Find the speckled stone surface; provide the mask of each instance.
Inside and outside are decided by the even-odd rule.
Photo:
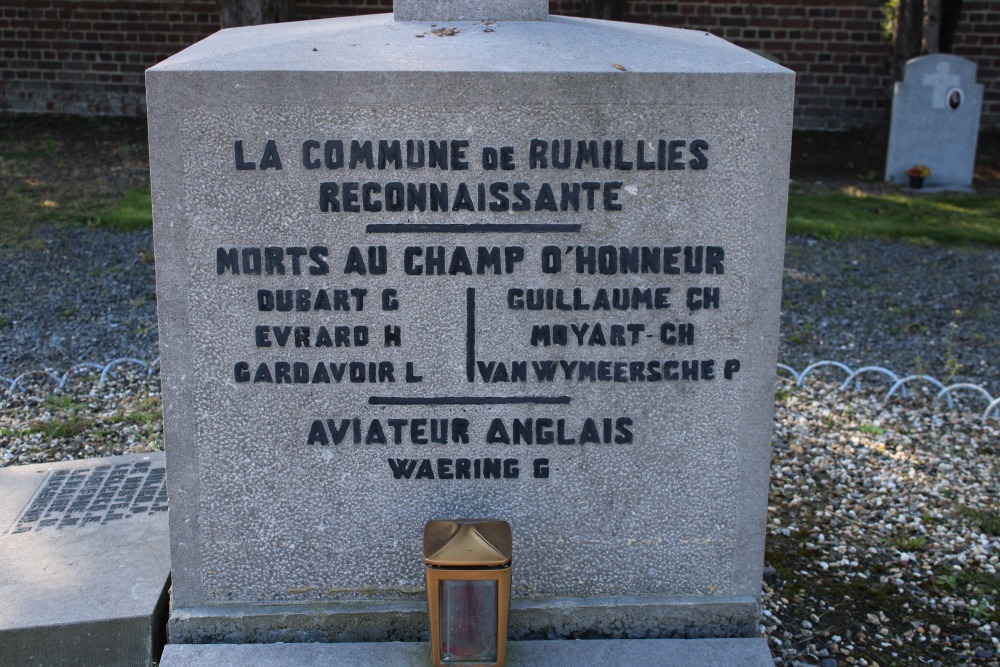
[[[548,0],[479,0],[473,3],[466,0],[394,0],[393,5],[393,16],[398,21],[533,21],[544,20],[548,14]]]
[[[221,31],[147,72],[166,443],[171,487],[174,629],[197,642],[199,628],[178,618],[228,619],[287,604],[317,617],[396,605],[418,614],[424,602],[420,534],[429,518],[491,517],[509,520],[514,534],[513,625],[541,635],[686,636],[753,634],[761,578],[793,85],[791,72],[705,33],[556,17],[537,22],[456,25],[457,34],[438,37],[425,26],[374,16]],[[447,141],[459,160],[451,169],[378,167],[379,141],[408,141]],[[394,183],[449,185],[448,211],[386,211],[385,189]],[[540,621],[553,606],[573,609],[595,600],[649,601],[633,621],[621,622],[612,605],[597,604],[588,627],[558,632]],[[677,249],[679,273],[611,271],[621,248]],[[375,183],[368,200],[381,211],[320,211],[322,184]],[[345,310],[267,310],[269,292],[322,289]],[[477,205],[477,188],[494,183],[525,184],[529,211],[494,211]],[[234,275],[227,252],[264,254],[266,246],[283,249],[285,275]],[[546,210],[545,182],[559,201],[562,183],[599,183],[593,209]],[[609,161],[558,168],[551,142],[608,146]],[[731,605],[723,627],[688,623],[683,614],[662,627],[650,619],[671,617],[676,601],[685,614]],[[335,143],[372,142],[375,164],[338,167]],[[612,295],[635,290],[661,290],[660,308],[615,309]],[[362,362],[357,379],[314,383],[317,364]],[[415,638],[416,624],[393,625],[390,612],[368,629],[390,638]],[[253,382],[279,376],[279,362],[305,364],[308,383]],[[589,326],[582,343],[569,328],[564,343],[545,345],[540,332],[561,325]],[[699,380],[657,381],[666,367],[695,360]],[[348,327],[345,347],[316,348],[319,327]],[[507,147],[513,169],[483,169],[483,149]],[[675,345],[663,324],[693,326],[693,344]],[[541,290],[543,310],[519,309],[518,290]],[[475,479],[485,460],[499,459],[507,478]],[[320,263],[305,256],[295,276],[288,248],[319,249]],[[368,363],[392,363],[392,380],[369,382]],[[533,138],[547,142],[546,167],[528,162]],[[708,247],[723,249],[723,271],[704,272]],[[719,289],[719,309],[695,309],[705,288]],[[309,326],[311,347],[296,347],[287,327]],[[445,256],[443,276],[420,270],[441,247]],[[448,424],[446,443],[433,444],[427,419]],[[701,272],[684,272],[684,247],[702,255]],[[531,421],[531,443],[516,441],[514,420]],[[680,158],[652,157],[661,141],[674,144]],[[400,327],[401,346],[384,346],[385,327]],[[478,257],[499,248],[499,273]],[[443,479],[468,464],[471,479]],[[396,479],[393,469],[412,465],[410,478]],[[539,381],[547,364],[556,364],[551,381]],[[444,232],[421,231],[420,225],[449,225]],[[464,182],[471,200],[455,199]]]
[[[170,572],[167,515],[156,499],[163,479],[164,454],[156,453],[0,468],[0,663],[6,667],[72,667],[83,664],[128,667],[153,664],[155,654],[163,645],[168,580]]]
[[[722,639],[654,640],[541,641],[512,642],[508,644],[507,667],[525,667],[541,665],[549,667],[607,667],[637,665],[653,667],[771,667],[773,663],[765,639]],[[260,667],[295,665],[302,667],[317,667],[329,665],[377,665],[381,667],[422,667],[429,664],[429,645],[422,643],[396,643],[370,644],[312,644],[226,645],[169,645],[165,650],[160,667],[219,667],[253,665]]]

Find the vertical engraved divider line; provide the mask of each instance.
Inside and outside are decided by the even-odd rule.
[[[476,331],[475,318],[475,288],[469,287],[466,294],[466,367],[467,381],[471,383],[475,382],[475,335]]]

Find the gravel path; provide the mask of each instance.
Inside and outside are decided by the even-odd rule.
[[[787,379],[778,380],[762,631],[768,638],[777,666],[1000,665],[1000,469],[1000,414],[983,423],[981,397],[963,396],[953,412],[932,408],[933,391],[915,386],[913,398],[885,400],[885,385],[867,377],[861,391],[838,391],[841,374],[818,374],[799,389]],[[820,242],[793,237],[787,245],[780,359],[798,370],[819,359],[843,361],[855,368],[876,363],[901,374],[929,374],[947,382],[972,382],[1000,395],[1000,251],[943,248],[874,241]],[[0,376],[43,367],[63,371],[75,363],[132,356],[149,361],[157,356],[154,283],[150,233],[127,234],[77,230],[50,236],[43,251],[0,251]],[[0,392],[0,466],[156,449],[161,444],[158,380],[133,367],[98,389],[95,376],[76,376],[57,397],[44,382],[27,383],[27,392]]]
[[[23,371],[45,368],[64,371],[74,364],[84,362],[105,363],[116,357],[128,356],[150,361],[157,357],[156,304],[151,232],[123,233],[82,229],[64,229],[44,234],[45,246],[40,250],[0,248],[0,375],[12,377]]]
[[[819,358],[840,361],[854,367],[880,364],[899,374],[928,374],[946,382],[971,382],[983,386],[995,396],[1000,395],[1000,249],[921,247],[909,243],[866,240],[819,242],[811,239],[791,238],[786,247],[780,360],[799,370]]]

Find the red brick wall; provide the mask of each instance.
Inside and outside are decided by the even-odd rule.
[[[890,89],[887,64],[887,48],[881,29],[883,0],[845,0],[819,3],[800,0],[770,0],[762,2],[734,2],[730,0],[686,0],[669,2],[630,1],[626,20],[707,31],[762,54],[795,71],[797,75],[795,119],[797,129],[848,130],[876,125],[883,119]]]
[[[296,19],[303,20],[367,14],[388,13],[392,11],[392,0],[295,0]]]
[[[1000,131],[1000,2],[996,0],[963,0],[959,29],[956,35],[953,53],[977,63],[977,81],[984,84],[984,98],[980,129]]]
[[[145,112],[142,70],[219,28],[218,0],[2,0],[0,8],[0,109],[97,115],[140,115]],[[891,89],[887,66],[887,48],[882,38],[882,0],[768,0],[749,2],[733,0],[627,0],[624,20],[708,31],[774,59],[797,72],[796,128],[805,129],[843,130],[870,127],[883,120]],[[1000,130],[1000,2],[996,0],[965,0],[954,51],[979,65],[979,79],[986,87],[982,128]],[[391,11],[391,0],[296,0],[296,19],[307,19]],[[579,14],[580,0],[551,0],[551,13]]]
[[[145,113],[145,93],[143,73],[145,69],[218,29],[219,20],[217,0],[1,0],[0,10],[0,108],[23,112],[52,112],[91,115],[141,115]]]

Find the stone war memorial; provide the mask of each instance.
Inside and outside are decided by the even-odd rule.
[[[756,638],[763,559],[794,80],[792,72],[706,33],[546,15],[547,2],[397,1],[394,14],[223,30],[147,71],[173,591],[163,664],[430,664],[422,536],[428,521],[488,519],[510,523],[512,553],[508,664],[769,664],[766,642]]]

